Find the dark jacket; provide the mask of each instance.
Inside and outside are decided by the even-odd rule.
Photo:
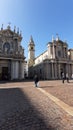
[[[39,80],[37,75],[35,75],[34,80],[34,81],[36,84]]]

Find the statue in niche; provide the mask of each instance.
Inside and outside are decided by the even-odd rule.
[[[8,54],[10,50],[10,45],[7,41],[3,46],[3,51]]]

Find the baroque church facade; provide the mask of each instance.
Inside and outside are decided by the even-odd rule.
[[[60,40],[58,36],[57,37],[55,40],[53,37],[51,42],[48,42],[47,46],[47,50],[41,54],[37,57],[35,59],[35,44],[33,40],[32,36],[31,36],[28,47],[28,70],[29,78],[33,78],[35,74],[37,74],[39,78],[39,79],[43,80],[54,79],[61,79],[62,77],[62,72],[64,72],[65,76],[67,72],[69,75],[69,77],[70,79],[73,72],[73,49],[68,49],[68,44],[65,42],[61,40]]]
[[[24,79],[24,63],[25,59],[24,54],[24,50],[21,45],[21,43],[22,37],[20,33],[19,35],[19,31],[18,29],[16,33],[16,28],[14,28],[13,32],[10,27],[10,25],[8,25],[6,29],[3,29],[3,25],[1,28],[0,33],[0,80],[11,80],[20,79]]]

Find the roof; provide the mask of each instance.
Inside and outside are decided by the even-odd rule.
[[[9,37],[7,36],[11,37],[9,36],[20,37],[18,38],[22,39],[21,33],[20,35],[17,31],[16,33],[15,30],[13,31],[9,28],[6,29],[1,29],[0,31],[0,35],[6,37],[6,36]]]
[[[42,55],[47,52],[47,50],[45,51],[35,58],[36,59]]]

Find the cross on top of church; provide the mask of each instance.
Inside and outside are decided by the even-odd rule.
[[[7,28],[10,29],[10,25],[11,23],[9,21]]]
[[[57,32],[56,35],[57,36],[56,38],[57,42],[59,40],[59,36]]]
[[[11,24],[9,21],[8,25],[10,26]]]

